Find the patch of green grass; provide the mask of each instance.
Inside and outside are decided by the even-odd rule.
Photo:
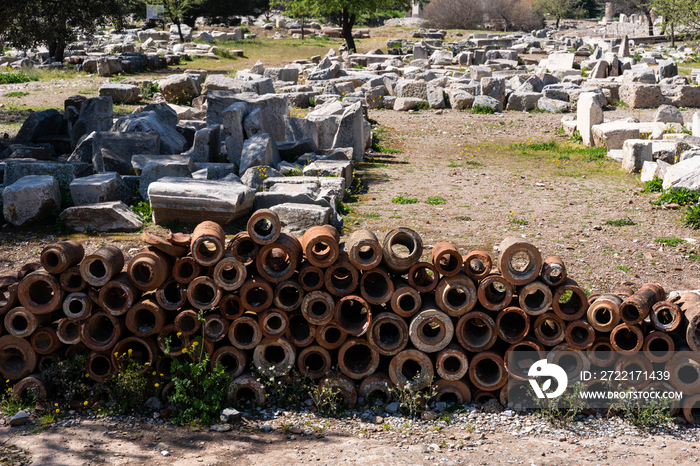
[[[391,202],[397,204],[414,204],[418,203],[418,199],[416,198],[406,196],[402,195],[399,195],[391,199]]]
[[[634,221],[628,217],[624,217],[620,219],[610,220],[608,220],[604,223],[607,225],[619,227],[626,226],[632,226],[637,224]]]
[[[402,219],[402,217],[398,215],[393,215],[388,217],[390,219]]]
[[[136,215],[142,223],[147,224],[152,222],[152,217],[153,211],[150,203],[142,201],[137,204],[131,206],[130,208]]]
[[[622,265],[618,266],[617,265],[616,269],[622,271],[626,273],[631,273],[631,269],[629,267]]]
[[[344,216],[349,214],[353,212],[353,210],[337,197],[336,198],[336,210],[340,215]]]
[[[509,220],[509,223],[516,225],[525,226],[529,224],[529,223],[527,220],[515,218],[513,218]]]
[[[0,72],[0,84],[15,84],[28,82],[33,81],[39,79],[33,79],[28,73],[22,72]]]
[[[360,214],[360,216],[364,218],[375,219],[381,218],[380,214],[376,213],[368,213],[364,214]]]
[[[652,192],[654,193],[659,192],[663,192],[663,180],[659,177],[655,176],[652,180],[645,182],[644,187],[645,192]]]
[[[481,104],[482,105],[476,105],[471,108],[471,113],[478,114],[491,114],[495,113],[495,109],[489,105],[485,105]]]
[[[483,166],[483,164],[475,160],[466,160],[464,161],[459,163],[455,162],[448,164],[449,169],[450,168],[454,168],[466,166],[468,168],[474,168],[478,167]]]
[[[6,94],[4,94],[4,97],[21,97],[29,95],[29,93],[28,92],[16,91],[14,92],[10,92]]]
[[[663,193],[657,200],[653,202],[656,205],[663,205],[675,203],[681,206],[696,204],[700,197],[700,193],[691,190],[687,188],[681,188],[677,189],[666,189]]]
[[[443,197],[439,196],[430,196],[426,201],[427,204],[432,205],[439,205],[446,204],[447,202]]]
[[[583,141],[582,137],[578,129],[575,129],[570,139],[573,142],[580,143],[584,142]]]
[[[467,216],[458,216],[453,219],[456,221],[470,221],[472,220],[471,217]]]
[[[700,204],[695,204],[688,207],[686,212],[682,220],[684,225],[693,229],[700,229]]]
[[[677,246],[686,242],[684,239],[676,237],[662,237],[654,239],[654,242],[662,244],[673,247]]]

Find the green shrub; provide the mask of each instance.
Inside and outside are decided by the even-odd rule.
[[[285,371],[278,373],[275,368],[253,367],[253,371],[257,374],[258,380],[264,388],[266,402],[271,405],[300,407],[303,401],[308,398],[315,386],[312,380],[300,373],[294,368],[290,371]]]
[[[582,137],[578,129],[575,129],[570,139],[571,141],[579,143],[582,143],[583,141]]]
[[[663,205],[675,203],[681,206],[689,205],[697,203],[700,196],[700,193],[691,190],[687,188],[681,188],[677,189],[666,189],[663,193],[654,203],[656,205]]]
[[[399,406],[399,411],[406,416],[413,418],[419,417],[426,407],[428,400],[435,396],[435,389],[431,378],[426,389],[418,389],[424,380],[417,377],[411,382],[407,382],[403,384],[398,384],[391,389],[392,396],[397,402]]]
[[[341,417],[345,411],[344,406],[344,398],[340,389],[324,385],[320,389],[315,386],[311,389],[310,394],[312,400],[316,408],[320,414],[333,417]]]
[[[87,373],[85,368],[87,359],[87,355],[78,355],[68,359],[62,360],[45,368],[42,374],[42,379],[47,393],[47,397],[51,400],[66,404],[72,401],[84,401],[92,396],[91,389],[93,384]]]
[[[670,400],[666,399],[658,399],[638,400],[631,396],[619,398],[621,399],[610,408],[615,409],[619,409],[622,415],[621,417],[633,425],[640,428],[659,427],[667,424],[672,421],[669,414]],[[631,395],[635,390],[630,388],[628,391]]]
[[[432,196],[427,198],[426,203],[430,205],[439,205],[446,204],[447,201],[442,197],[440,196]]]
[[[37,79],[32,79],[27,73],[23,72],[0,72],[0,84],[12,84],[23,83],[33,81]]]
[[[620,219],[610,220],[608,220],[604,223],[607,225],[619,227],[624,226],[632,226],[637,224],[634,221],[628,217],[624,217]]]
[[[700,229],[700,204],[694,204],[688,207],[682,221],[684,225],[693,229]]]
[[[203,333],[192,340],[190,346],[182,350],[183,358],[174,358],[171,367],[173,390],[168,400],[179,409],[174,421],[183,425],[191,425],[199,423],[206,426],[213,421],[223,407],[224,400],[230,388],[232,380],[219,361],[213,369],[210,368],[210,357],[201,343],[204,337],[204,314],[201,310],[198,315]],[[170,353],[170,338],[165,341],[166,349],[165,354]]]
[[[400,195],[391,199],[391,202],[397,204],[414,204],[418,203],[418,199],[416,198]]]
[[[132,205],[130,208],[137,216],[142,223],[147,224],[152,222],[153,211],[151,205],[147,202],[141,201],[136,204]]]
[[[652,180],[645,182],[644,186],[644,190],[647,192],[663,192],[663,180],[657,176],[655,176]]]
[[[141,406],[157,387],[151,386],[145,374],[147,370],[147,363],[140,363],[133,357],[131,348],[126,353],[120,354],[114,353],[119,366],[118,371],[106,384],[109,400],[109,408],[112,413],[128,413]]]
[[[662,237],[654,239],[654,242],[662,244],[673,247],[677,246],[686,242],[684,239],[676,237]]]
[[[491,114],[495,113],[495,109],[492,107],[488,105],[482,104],[477,104],[479,105],[474,105],[471,109],[471,113],[478,114]]]

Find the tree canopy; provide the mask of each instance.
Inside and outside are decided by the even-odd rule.
[[[90,36],[94,34],[98,27],[112,24],[121,26],[131,3],[123,0],[34,0],[30,2],[17,2],[10,0],[0,0],[0,10],[3,17],[0,21],[0,41],[19,48],[24,48],[44,44],[48,46],[50,55],[58,61],[62,61],[66,45],[77,39],[79,35]]]
[[[372,14],[379,10],[392,8],[397,5],[407,11],[411,8],[412,4],[411,0],[291,0],[286,4],[293,8],[297,8],[301,10],[315,12],[318,14],[337,15],[340,20],[342,30],[341,34],[345,41],[349,51],[356,51],[355,41],[352,36],[352,29],[360,16]],[[417,0],[422,6],[426,0]]]
[[[583,6],[581,0],[534,0],[534,8],[543,13],[550,15],[550,17],[556,20],[556,28],[559,27],[560,20],[568,18],[570,19],[581,18],[586,15],[586,11]]]

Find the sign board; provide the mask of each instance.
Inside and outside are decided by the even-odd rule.
[[[146,14],[148,20],[156,19],[163,19],[164,9],[164,5],[147,5],[147,9]]]

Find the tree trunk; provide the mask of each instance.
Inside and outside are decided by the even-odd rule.
[[[176,21],[178,32],[180,38],[180,42],[183,43],[185,42],[181,29],[181,22],[178,18]]]
[[[57,47],[57,42],[53,41],[48,44],[49,55],[50,57],[54,57],[56,53]]]
[[[352,30],[356,17],[355,13],[351,15],[347,9],[344,9],[342,13],[342,35],[346,43],[349,53],[356,53],[356,47],[354,39],[352,36]]]
[[[648,28],[648,32],[649,36],[653,36],[654,34],[653,23],[651,15],[651,10],[648,10],[644,12],[649,24]]]
[[[64,40],[59,39],[56,45],[56,47],[55,54],[53,55],[56,62],[61,63],[63,62],[65,49],[66,45]]]
[[[559,29],[560,19],[561,18],[557,17],[556,22],[555,28],[558,30]]]
[[[303,41],[305,37],[304,28],[304,18],[305,17],[301,16],[301,38]]]
[[[675,47],[675,40],[674,27],[674,23],[672,22],[670,23],[671,33],[671,41],[672,47]]]

